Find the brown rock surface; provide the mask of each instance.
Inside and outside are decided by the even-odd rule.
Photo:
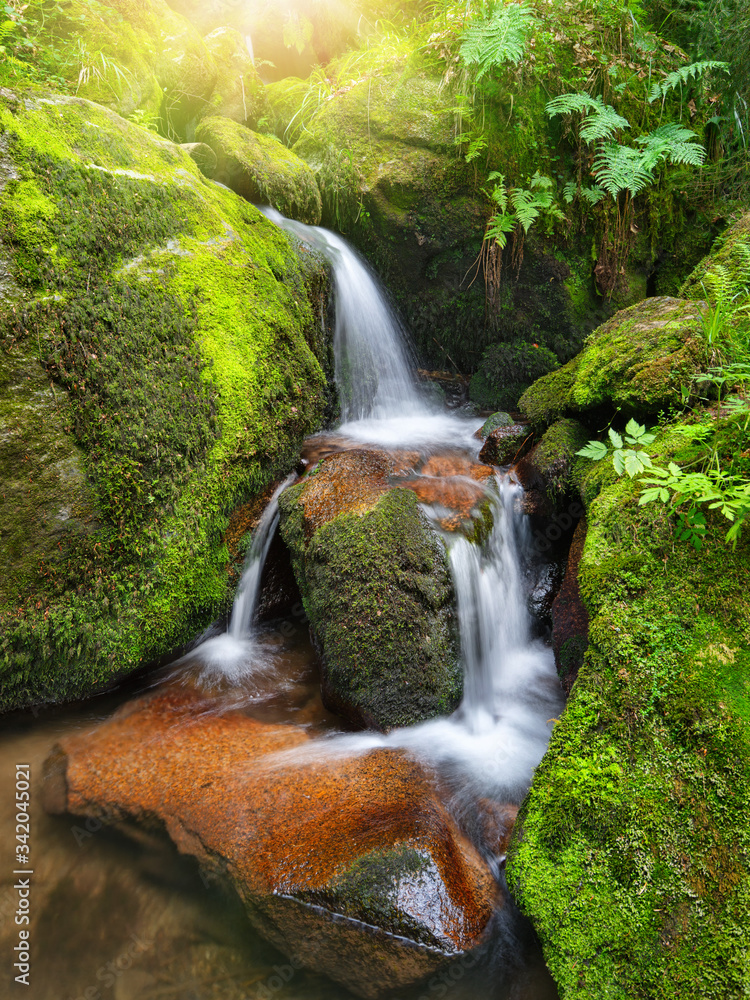
[[[64,738],[48,758],[44,807],[53,812],[163,824],[180,850],[196,857],[206,868],[226,874],[235,886],[259,932],[298,963],[330,976],[366,998],[419,981],[446,960],[479,944],[497,901],[496,886],[486,865],[442,805],[426,769],[399,750],[385,748],[345,755],[322,750],[300,726],[265,724],[234,711],[217,714],[203,696],[188,687],[173,685],[127,705],[93,731]]]
[[[552,606],[553,634],[553,646],[558,674],[565,692],[569,693],[576,678],[588,644],[589,615],[580,593],[578,578],[578,571],[586,537],[587,524],[584,516],[579,522],[572,541],[562,586]]]

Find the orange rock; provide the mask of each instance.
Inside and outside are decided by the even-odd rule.
[[[341,513],[363,512],[373,506],[379,497],[389,489],[388,478],[393,470],[393,459],[384,451],[355,449],[327,455],[320,463],[315,473],[306,477],[304,490],[300,498],[304,513],[305,534],[311,538],[317,529]]]
[[[501,804],[487,798],[479,800],[480,830],[484,844],[498,857],[502,857],[506,854],[516,820],[518,811],[518,805]]]
[[[130,704],[93,731],[65,738],[48,758],[44,803],[49,812],[162,822],[179,849],[231,878],[259,932],[291,957],[368,998],[414,983],[450,958],[474,947],[482,940],[497,900],[497,888],[485,863],[445,809],[425,768],[400,750],[382,748],[355,755],[333,754],[298,726],[265,724],[234,711],[217,715],[200,695],[184,686],[174,686]]]

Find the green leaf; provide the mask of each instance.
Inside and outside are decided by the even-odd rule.
[[[622,450],[616,450],[613,454],[613,465],[618,475],[622,475],[625,467],[625,462]]]
[[[606,457],[608,450],[607,445],[602,442],[591,440],[584,447],[576,452],[576,455],[598,461]]]
[[[623,449],[623,440],[621,436],[610,427],[608,433],[611,441],[613,445],[616,449]]]
[[[631,450],[629,450],[624,453],[624,460],[625,470],[630,478],[632,478],[640,473],[644,469],[638,454]]]

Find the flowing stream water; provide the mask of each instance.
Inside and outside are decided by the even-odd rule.
[[[500,471],[488,487],[494,527],[481,547],[444,530],[440,506],[423,508],[445,540],[457,598],[464,677],[464,699],[454,715],[383,734],[346,732],[321,704],[315,657],[302,614],[262,626],[255,621],[266,558],[277,526],[279,495],[297,478],[294,474],[277,488],[255,529],[229,624],[223,633],[210,635],[166,670],[170,678],[188,674],[221,693],[219,698],[264,721],[285,721],[310,726],[320,736],[297,754],[349,755],[381,746],[402,747],[434,768],[455,815],[468,815],[480,797],[520,804],[563,704],[550,648],[533,636],[528,604],[530,571],[528,523],[520,508],[521,486]],[[175,996],[180,1000],[234,1000],[271,995],[281,1000],[343,1000],[351,994],[322,977],[296,970],[288,978],[272,970],[285,967],[283,958],[248,929],[237,901],[199,880],[196,866],[178,857],[169,845],[142,832],[134,844],[103,823],[76,824],[62,818],[36,815],[37,848],[60,885],[48,900],[36,934],[55,957],[38,975],[33,1000],[80,1000],[89,984],[105,1000]],[[334,436],[340,449],[364,444],[436,454],[447,449],[477,462],[479,419],[443,412],[415,381],[413,361],[403,329],[369,269],[339,235],[287,220],[271,209],[263,209],[272,221],[324,253],[333,266],[336,312],[334,349],[342,422]],[[553,1000],[557,995],[533,935],[506,896],[491,942],[477,962],[461,967],[451,979],[403,993],[403,1000],[414,1000],[449,995],[456,1000]],[[133,688],[78,708],[49,711],[33,721],[21,714],[3,733],[5,760],[27,758],[37,767],[56,738],[104,716],[133,692]],[[98,975],[118,942],[120,915],[147,911],[164,931],[159,948],[160,971],[122,973],[104,989]],[[0,882],[0,940],[10,924],[2,903],[9,891]],[[73,912],[77,930],[60,931]]]

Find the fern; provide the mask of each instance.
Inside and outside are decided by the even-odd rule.
[[[670,123],[660,127],[648,134],[636,138],[636,142],[643,146],[643,165],[650,171],[663,162],[696,166],[701,166],[705,160],[706,152],[702,145],[694,140],[698,139],[695,132],[676,123]]]
[[[496,6],[488,19],[471,25],[465,32],[460,50],[460,56],[466,66],[476,67],[475,79],[480,80],[495,68],[507,62],[518,64],[523,57],[528,34],[536,21],[533,11],[524,3],[512,3],[505,5],[501,3]]]
[[[688,83],[690,79],[697,79],[711,69],[727,73],[729,72],[729,64],[725,62],[708,60],[695,62],[681,67],[665,76],[661,82],[652,85],[649,95],[649,103],[665,98],[670,91]]]
[[[558,114],[589,112],[580,126],[580,136],[588,142],[611,139],[618,130],[630,127],[627,119],[617,114],[613,107],[605,104],[600,97],[592,97],[584,92],[559,96],[546,104],[546,111],[550,118]]]
[[[599,148],[593,162],[593,173],[600,187],[616,200],[621,192],[627,190],[633,198],[653,180],[653,174],[646,166],[642,151],[631,147],[622,146],[615,142],[608,142]]]

